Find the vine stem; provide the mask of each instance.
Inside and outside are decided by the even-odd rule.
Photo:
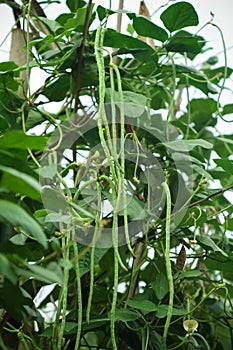
[[[163,186],[166,196],[167,203],[166,206],[166,218],[165,239],[165,259],[167,276],[169,287],[169,301],[167,315],[166,322],[164,327],[163,340],[163,349],[165,350],[167,349],[166,344],[168,332],[172,316],[173,303],[174,295],[174,288],[173,281],[171,264],[170,259],[170,232],[171,210],[171,197],[169,187],[167,183],[168,182],[163,182],[162,186]]]
[[[192,335],[193,337],[197,337],[200,338],[205,345],[206,346],[206,350],[210,350],[210,348],[207,342],[203,336],[199,333],[193,333]]]
[[[223,47],[224,57],[224,72],[222,86],[221,84],[219,95],[218,93],[217,105],[218,111],[220,118],[224,120],[226,122],[230,122],[226,120],[225,120],[222,115],[220,111],[220,101],[222,93],[224,89],[227,77],[228,68],[227,65],[227,51],[224,37],[223,33],[221,29],[217,24],[213,23],[210,24],[215,27],[219,31],[221,38]]]

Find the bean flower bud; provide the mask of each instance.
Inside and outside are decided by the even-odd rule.
[[[197,331],[198,326],[198,322],[196,320],[190,319],[189,320],[185,320],[183,323],[183,326],[186,332],[187,331],[189,333],[194,333],[192,332]]]

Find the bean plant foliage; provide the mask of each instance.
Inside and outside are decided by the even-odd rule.
[[[224,37],[213,16],[207,24],[199,23],[198,13],[189,1],[171,1],[157,9],[151,18],[145,2],[141,1],[138,14],[127,10],[126,4],[118,10],[91,1],[66,0],[66,12],[60,11],[54,21],[46,16],[47,9],[54,1],[4,1],[0,3],[11,8],[16,23],[11,33],[12,43],[9,61],[0,63],[0,222],[0,301],[1,317],[0,346],[2,350],[21,349],[45,350],[76,349],[133,349],[137,350],[184,349],[223,350],[233,348],[233,267],[232,238],[233,222],[230,192],[233,187],[232,137],[221,133],[218,127],[220,119],[230,124],[233,111],[233,104],[223,104],[223,95],[233,70],[228,67]],[[209,25],[222,40],[225,64],[219,64],[217,57],[211,56],[211,45],[202,35],[202,29]],[[34,71],[43,72],[45,78],[43,84],[34,88]]]

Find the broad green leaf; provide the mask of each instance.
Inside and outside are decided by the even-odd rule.
[[[39,172],[41,180],[44,179],[53,179],[56,175],[58,171],[58,167],[57,164],[47,164],[49,165],[42,166],[39,170]]]
[[[168,310],[168,305],[162,304],[160,305],[159,305],[157,310],[155,314],[157,318],[163,318],[167,316]],[[183,315],[187,314],[187,311],[184,309],[173,308],[172,311],[172,315],[182,316]]]
[[[132,220],[142,220],[149,215],[145,212],[145,203],[139,200],[137,197],[133,196],[128,196],[126,197],[127,203],[127,214],[130,218]],[[124,211],[122,209],[120,212],[119,210],[119,215],[123,215],[124,213]],[[121,207],[124,207],[123,200],[123,198],[120,203]]]
[[[162,42],[166,41],[168,39],[168,35],[166,31],[162,28],[158,26],[146,18],[142,16],[138,16],[133,19],[133,25],[138,35],[155,39]]]
[[[26,122],[26,128],[28,131],[31,127],[32,128],[37,125],[42,123],[45,119],[42,114],[38,111],[34,110],[31,108],[29,110],[28,116]]]
[[[27,162],[17,158],[18,152],[14,152],[13,150],[14,155],[10,153],[3,149],[2,152],[0,149],[0,164],[2,164],[4,166],[9,167],[26,174],[33,178],[38,179],[38,175],[33,169],[28,166]]]
[[[0,76],[0,88],[3,89],[7,90],[8,89],[15,91],[17,91],[18,87],[18,83],[17,82],[14,78],[14,76],[13,72],[7,72],[5,73],[1,73]],[[4,101],[2,101],[2,104],[4,104]]]
[[[57,101],[55,102],[61,101],[66,97],[67,93],[71,86],[71,78],[70,74],[66,74],[68,73],[60,75],[55,81],[54,81],[49,85],[46,88],[43,92],[43,95],[47,97],[50,101]]]
[[[47,284],[57,283],[60,285],[62,285],[62,281],[61,276],[54,272],[49,270],[48,268],[44,268],[40,266],[32,264],[29,264],[25,263],[25,267],[27,267],[27,270],[23,270],[22,268],[18,268],[16,269],[17,273],[23,275],[21,276],[29,277]]]
[[[12,71],[16,68],[18,67],[15,62],[11,61],[6,61],[8,62],[1,62],[0,65],[0,72],[3,72]]]
[[[218,91],[213,84],[204,77],[201,81],[195,80],[196,77],[194,75],[191,80],[190,78],[190,85],[194,86],[195,88],[201,90],[207,97],[209,94],[209,93],[213,94],[217,94],[218,92]],[[198,80],[198,77],[197,78]]]
[[[190,54],[189,58],[192,59],[198,54],[200,53],[203,45],[203,38],[199,36],[196,36],[186,31],[182,30],[173,35],[168,41],[165,46],[168,52],[172,52],[185,53]]]
[[[27,317],[29,313],[26,313],[25,307],[32,307],[32,298],[23,288],[11,283],[12,282],[7,279],[5,279],[3,284],[1,281],[0,303],[1,307],[6,310],[7,314],[12,317],[13,317],[14,320],[21,322],[21,320]]]
[[[85,274],[86,272],[90,271],[90,250],[83,255],[81,255],[80,259],[79,260],[80,274],[81,276]],[[109,250],[106,248],[97,248],[96,246],[94,254],[94,261],[95,265],[99,263],[99,262],[106,253]],[[79,251],[82,254],[82,250],[80,248]],[[85,249],[84,247],[83,249]]]
[[[131,307],[139,310],[143,312],[152,312],[157,310],[157,306],[152,302],[148,300],[139,300],[141,301],[135,300],[127,300],[125,304]]]
[[[207,95],[210,93],[215,94],[218,92],[218,91],[212,83],[210,83],[209,77],[204,74],[200,71],[194,68],[189,66],[185,66],[181,64],[177,64],[175,65],[177,74],[179,73],[183,73],[185,75],[181,75],[179,83],[182,84],[186,84],[187,82],[187,75],[185,74],[189,74],[190,78],[189,81],[189,85],[193,86],[200,90]],[[172,66],[168,64],[168,65],[163,66],[162,71],[168,71],[172,72]],[[187,56],[191,55],[191,59],[195,57],[194,53]],[[203,46],[203,42],[201,45],[201,38],[200,40],[200,46]],[[213,77],[211,80],[212,81]]]
[[[119,13],[123,13],[127,14],[130,19],[134,18],[136,15],[130,11],[126,10],[116,10],[114,11],[108,8],[102,7],[104,6],[99,5],[97,8],[97,13],[100,21],[103,21],[104,18],[108,17],[113,14]]]
[[[123,91],[123,96],[124,102],[130,102],[138,105],[139,106],[143,106],[145,107],[147,101],[147,97],[141,94],[130,91]]]
[[[197,13],[196,13],[195,9],[191,4],[187,2],[181,1],[168,7],[161,15],[160,17],[166,28],[171,32],[190,26],[197,26],[199,22]]]
[[[28,148],[36,150],[43,150],[45,147],[47,142],[47,138],[48,137],[27,135],[23,132],[19,130],[11,130],[13,131],[8,131],[3,135],[0,138],[0,149],[28,149]]]
[[[86,18],[87,8],[79,8],[73,18],[68,19],[64,26],[65,30],[71,30],[82,31],[85,23]],[[91,13],[94,6],[92,3],[91,9]],[[91,21],[89,21],[89,26],[91,25]]]
[[[1,186],[2,186],[8,189],[13,192],[23,194],[31,198],[38,200],[40,200],[41,196],[40,195],[40,186],[38,181],[34,178],[27,174],[13,168],[4,166],[0,164],[0,169],[3,173],[1,177],[0,182]]]
[[[197,239],[198,243],[203,247],[208,250],[210,249],[210,250],[221,253],[222,255],[227,257],[227,255],[223,250],[219,248],[211,238],[207,236],[198,236]]]
[[[119,93],[117,92],[114,93],[114,100],[118,107],[124,109],[124,113],[127,117],[134,118],[141,116],[145,109],[147,101],[147,97],[141,94],[130,91],[123,91],[123,104],[121,103]],[[106,102],[110,102],[111,100],[111,89],[107,87],[106,92]]]
[[[70,19],[73,19],[74,17],[74,13],[63,13],[59,15],[56,19],[56,21],[64,27],[65,23]],[[53,52],[56,50],[52,50]]]
[[[125,322],[132,321],[133,321],[139,318],[139,315],[135,312],[124,309],[116,309],[115,318],[117,320]],[[111,317],[109,313],[109,318]]]
[[[222,79],[226,73],[226,77],[229,78],[233,71],[233,69],[229,67],[219,67],[215,69],[211,69],[205,70],[204,68],[204,71],[208,78],[211,82],[218,85],[221,78]]]
[[[147,44],[141,40],[138,39],[124,34],[119,33],[116,31],[112,29],[107,29],[105,33],[104,40],[104,46],[112,47],[117,48],[124,48],[122,49],[131,48],[143,48],[145,49],[144,53],[134,54],[137,58],[143,61],[145,61],[145,57],[147,57],[147,60],[151,59],[152,60],[156,63],[157,63],[157,55],[156,55],[154,50]]]
[[[34,239],[44,247],[46,248],[47,246],[47,242],[46,237],[40,225],[23,209],[18,205],[9,201],[5,200],[0,200],[0,221],[2,221],[17,227],[20,227],[25,234],[30,236]]]
[[[207,258],[205,260],[205,264],[208,269],[216,271],[222,271],[225,273],[231,273],[232,275],[233,269],[233,253],[231,252],[225,252],[227,255],[227,257],[223,256],[220,252],[211,252]]]
[[[222,112],[220,113],[223,115],[233,114],[233,104],[226,104],[223,108]]]
[[[97,8],[97,13],[100,21],[102,21],[106,16],[107,15],[109,16],[115,13],[116,12],[109,9],[106,9],[106,8],[100,5]]]
[[[78,324],[77,322],[66,322],[65,324],[65,328],[64,330],[65,334],[68,334],[76,328],[77,328]]]
[[[70,10],[71,12],[75,12],[77,9],[82,7],[86,5],[86,2],[82,0],[66,0],[66,4]]]
[[[68,204],[64,195],[57,190],[54,189],[48,186],[43,186],[41,191],[41,195],[43,202],[45,208],[49,210],[57,211],[66,210]]]
[[[214,100],[210,98],[199,98],[197,99],[193,99],[190,101],[191,121],[191,122],[195,123],[195,129],[198,131],[203,129],[206,125],[211,126],[215,126],[217,122],[217,118],[212,115],[217,111],[217,102]]]
[[[2,254],[0,254],[0,275],[1,275],[5,276],[3,277],[8,279],[13,283],[11,284],[16,284],[17,282],[17,278],[14,270],[10,261]]]
[[[170,149],[174,151],[186,152],[190,151],[194,148],[198,146],[208,149],[214,148],[213,147],[213,145],[205,140],[200,139],[197,139],[193,140],[181,140],[168,142],[164,142],[163,145],[169,149]]]
[[[44,17],[38,17],[39,21],[43,23],[48,29],[51,33],[57,33],[58,31],[62,31],[63,27],[57,22],[54,20],[49,19]]]
[[[220,159],[213,159],[215,163],[221,167],[228,173],[232,175],[233,173],[233,161],[228,159],[223,159],[224,158]]]
[[[159,272],[154,282],[152,282],[152,288],[156,296],[159,300],[161,300],[166,296],[169,291],[169,288],[168,281],[165,275],[161,272]]]

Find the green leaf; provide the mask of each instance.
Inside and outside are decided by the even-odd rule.
[[[156,25],[152,22],[146,18],[142,16],[138,16],[133,19],[133,25],[138,35],[155,39],[162,42],[166,41],[168,39],[168,35],[166,31],[162,28]]]
[[[9,126],[8,121],[3,117],[5,116],[0,115],[0,131],[2,131],[8,128]]]
[[[90,271],[90,251],[87,251],[84,255],[80,257],[79,262],[80,270],[80,274],[81,276],[85,274],[86,272]],[[95,265],[99,263],[99,262],[106,253],[109,250],[106,248],[97,248],[96,246],[94,254],[94,263]],[[80,247],[79,250],[82,255],[82,251]],[[85,249],[84,247],[83,249]]]
[[[124,113],[127,117],[134,118],[141,116],[145,109],[147,101],[147,97],[141,94],[130,91],[123,91],[123,100],[124,102],[122,107],[124,108]],[[118,92],[114,92],[114,100],[118,107],[121,108],[121,104],[120,97]],[[110,88],[106,88],[106,102],[110,103],[111,99],[111,90]]]
[[[54,20],[49,19],[44,17],[38,17],[39,21],[43,23],[48,28],[49,32],[54,33],[61,32],[59,31],[63,30],[63,28],[59,23]]]
[[[141,310],[143,312],[152,312],[157,310],[157,306],[152,302],[148,300],[139,300],[141,301],[135,300],[127,300],[125,304],[133,308]]]
[[[44,92],[43,90],[43,95],[49,99],[50,101],[54,101],[56,102],[61,101],[66,97],[67,93],[71,86],[71,78],[70,74],[66,74],[68,73],[60,75],[55,81],[54,81],[49,85],[46,88]]]
[[[82,7],[86,5],[86,2],[82,0],[66,0],[66,4],[68,8],[69,8],[71,12],[75,12],[77,9]]]
[[[157,55],[156,55],[154,50],[147,44],[141,40],[138,39],[128,35],[122,34],[112,29],[107,29],[105,33],[104,40],[104,46],[127,49],[128,48],[134,49],[135,48],[141,48],[146,50],[142,53],[135,53],[134,56],[143,61],[145,61],[145,57],[147,57],[147,60],[151,59],[152,60],[156,63],[157,63]]]
[[[226,104],[223,108],[222,112],[220,113],[223,115],[233,114],[233,104]]]
[[[161,300],[166,296],[169,291],[169,287],[167,279],[165,275],[161,272],[160,271],[156,277],[156,280],[151,284],[152,286],[152,288],[156,296],[159,300]]]
[[[8,131],[3,135],[0,138],[0,149],[28,149],[28,148],[36,150],[42,150],[45,148],[47,141],[47,137],[39,136],[26,135],[23,131],[17,130],[11,130],[13,131]]]
[[[116,12],[109,9],[106,9],[106,8],[100,5],[97,8],[97,13],[100,21],[102,21],[108,14],[108,16],[113,14]]]
[[[42,114],[38,111],[31,108],[29,110],[28,116],[26,122],[26,129],[28,130],[39,124],[41,124],[45,119]]]
[[[192,99],[190,103],[191,119],[192,122],[195,123],[195,129],[198,131],[203,130],[201,129],[207,125],[210,126],[215,126],[217,122],[217,118],[212,115],[217,111],[217,102],[214,100],[210,98],[199,98],[197,99]]]
[[[64,195],[57,190],[54,189],[48,186],[43,186],[41,191],[41,195],[43,202],[45,208],[49,210],[57,211],[66,210],[68,204]]]
[[[225,273],[231,273],[232,275],[233,267],[233,253],[231,252],[226,252],[227,256],[227,258],[222,255],[221,253],[217,252],[211,252],[209,256],[205,259],[205,264],[208,269],[216,271],[222,271]]]
[[[212,251],[221,253],[222,255],[227,257],[227,255],[223,250],[219,248],[211,238],[207,236],[198,236],[197,239],[198,243],[203,247],[208,250],[212,250]]]
[[[36,280],[40,281],[47,284],[57,283],[60,285],[62,285],[62,280],[60,277],[60,275],[54,272],[49,270],[48,268],[44,268],[40,266],[25,263],[25,268],[26,266],[28,270],[23,270],[22,268],[18,268],[16,269],[17,273],[23,276],[35,279]]]
[[[174,34],[171,38],[165,45],[166,50],[169,52],[188,53],[188,58],[193,59],[196,55],[200,53],[202,48],[204,44],[203,38],[199,36],[194,35],[186,31],[182,30]]]
[[[5,200],[0,200],[0,221],[2,221],[17,227],[20,227],[25,233],[26,234],[30,236],[34,239],[44,247],[46,248],[47,246],[47,242],[46,237],[40,225],[23,209],[18,205],[9,201]]]
[[[194,8],[191,4],[187,2],[181,1],[168,7],[161,15],[160,17],[166,28],[171,32],[173,32],[179,29],[184,28],[190,26],[197,26],[199,22],[197,13],[196,12]]]
[[[210,149],[214,146],[211,143],[201,139],[196,139],[194,140],[181,140],[168,142],[164,142],[163,145],[169,149],[174,150],[172,151],[186,152],[190,151],[194,148],[198,146],[208,149]]]
[[[40,200],[41,196],[40,195],[40,186],[38,181],[34,178],[27,174],[26,174],[19,170],[13,169],[14,168],[4,166],[0,164],[0,169],[3,173],[0,182],[2,186],[13,192],[23,194],[33,199]]]
[[[113,14],[119,13],[123,13],[127,14],[130,19],[134,18],[135,17],[135,13],[133,13],[127,10],[116,10],[114,11],[108,8],[102,7],[104,6],[99,5],[97,8],[97,13],[100,21],[102,21],[106,18]]]
[[[224,158],[220,159],[213,159],[215,163],[221,167],[228,173],[232,175],[233,173],[233,161],[228,159],[223,159]]]
[[[63,276],[61,268],[55,262],[51,262],[46,268],[43,268],[43,267],[31,264],[28,264],[28,269],[35,275],[33,276],[37,275],[37,278],[46,283],[57,283],[60,285],[62,285],[63,281]],[[45,280],[46,277],[46,282]]]
[[[38,179],[38,175],[33,169],[28,166],[27,162],[17,158],[17,155],[15,151],[14,154],[14,155],[7,152],[3,149],[3,151],[0,150],[0,164],[2,164],[4,166],[12,168],[23,173],[27,174],[31,177]]]
[[[12,284],[16,284],[17,282],[17,278],[12,265],[8,259],[2,254],[0,254],[0,275],[3,275],[5,279],[6,278],[12,282]]]
[[[1,287],[0,299],[0,303],[1,307],[5,309],[9,316],[10,315],[15,320],[21,322],[22,319],[26,319],[27,315],[28,317],[28,313],[26,313],[25,307],[33,306],[32,305],[32,299],[25,290],[17,285],[13,284],[7,279],[5,279],[3,284]]]
[[[79,8],[76,13],[74,17],[72,18],[67,19],[66,23],[64,25],[65,30],[70,30],[70,29],[78,31],[82,31],[85,23],[87,8]],[[92,4],[91,9],[91,13],[94,5]],[[90,22],[89,25],[91,24]]]
[[[139,315],[135,312],[124,309],[123,310],[119,309],[116,309],[115,318],[118,321],[128,322],[129,321],[133,321],[139,318]],[[111,317],[110,313],[109,315],[109,319]]]
[[[157,318],[163,318],[167,316],[168,310],[168,305],[162,304],[160,305],[159,305],[157,310],[155,314]],[[187,314],[187,311],[185,309],[181,309],[173,308],[172,311],[172,315],[182,316],[183,315]]]
[[[8,62],[1,62],[0,65],[0,70],[1,74],[3,72],[13,71],[16,68],[18,67],[15,62],[11,61],[6,61]]]

